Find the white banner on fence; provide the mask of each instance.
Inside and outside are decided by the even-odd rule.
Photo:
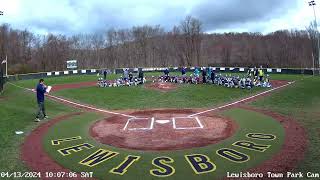
[[[51,76],[52,74],[52,72],[47,72],[47,76]]]
[[[77,60],[68,60],[67,63],[67,69],[76,69],[77,67]]]
[[[69,74],[69,71],[64,71],[65,76],[66,75]]]
[[[230,70],[231,71],[232,71],[236,68],[231,67],[233,68],[229,68]]]
[[[156,70],[161,71],[165,70],[167,68],[156,68]]]
[[[174,67],[174,70],[178,70],[178,67]]]
[[[240,73],[241,72],[244,72],[246,70],[243,68],[239,68]]]
[[[277,72],[280,73],[283,71],[281,69],[277,69]]]
[[[60,72],[56,72],[53,74],[58,75],[60,74]]]
[[[91,73],[96,73],[96,69],[91,69]]]
[[[226,68],[222,67],[221,66],[220,71],[225,71],[225,69]]]
[[[85,74],[86,72],[86,70],[81,70],[81,73]]]
[[[194,67],[189,68],[192,70],[193,70],[196,68]]]
[[[73,70],[73,74],[77,74],[78,72],[78,70]]]
[[[154,71],[154,68],[143,68],[142,71]]]
[[[267,70],[268,73],[271,73],[272,71],[271,67],[270,69],[269,67]]]

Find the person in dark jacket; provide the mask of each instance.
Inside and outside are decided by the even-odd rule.
[[[38,110],[37,115],[35,121],[37,122],[41,121],[40,120],[42,114],[45,119],[48,118],[48,117],[45,112],[44,99],[45,101],[45,95],[47,87],[44,83],[44,80],[42,79],[40,79],[38,85],[37,83],[36,91],[38,107]]]
[[[106,68],[103,72],[104,76],[104,80],[106,80],[107,75],[107,71]]]
[[[215,72],[212,68],[211,75],[211,79],[213,84],[215,84]]]
[[[165,82],[168,82],[170,80],[169,73],[169,68],[165,68],[164,73],[164,78]]]
[[[183,82],[184,83],[186,83],[186,68],[184,67],[182,67],[181,71]]]
[[[132,72],[129,72],[129,81],[130,83],[133,82],[133,76]]]
[[[139,68],[138,79],[139,77],[140,83],[141,84],[145,83],[144,82],[144,74],[142,68]]]
[[[181,71],[182,76],[186,75],[186,69],[187,68],[183,67],[182,66]]]
[[[258,80],[258,75],[259,73],[258,68],[255,67],[254,70],[254,80],[258,81],[256,80]]]
[[[205,67],[202,69],[202,77],[203,81],[201,82],[206,83],[206,81],[207,71]]]

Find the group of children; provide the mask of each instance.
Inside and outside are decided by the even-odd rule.
[[[142,84],[146,82],[146,80],[144,76],[143,71],[141,70],[138,71],[138,75],[136,76],[131,72],[129,72],[129,68],[128,70],[127,68],[123,70],[123,76],[119,76],[121,77],[115,80],[107,80],[106,76],[108,74],[106,70],[103,72],[104,76],[104,78],[99,78],[97,83],[98,87],[110,87],[129,86],[136,86]]]
[[[206,83],[210,81],[210,79],[214,81],[215,73],[216,72],[212,71],[212,68],[207,68],[209,69],[203,68],[202,71],[202,81],[200,78],[200,70],[197,68],[195,68],[194,73],[189,76],[187,76],[187,69],[184,67],[182,67],[181,70],[181,76],[170,76],[169,74],[169,70],[167,67],[164,71],[164,73],[163,75],[158,77],[158,80],[153,80],[153,82],[159,81],[160,82],[164,82],[183,83],[198,84],[202,82],[202,83]]]
[[[269,75],[268,75],[261,81],[253,79],[248,76],[244,76],[242,77],[233,75],[222,75],[220,74],[216,76],[214,83],[215,84],[231,88],[251,89],[254,87],[264,87],[268,88],[272,87],[272,86],[269,80]]]
[[[170,76],[169,68],[167,68],[163,71],[163,75],[159,76],[158,78],[153,80],[153,82],[161,82],[182,83],[197,84],[201,83],[208,84],[214,84],[232,88],[250,89],[254,87],[272,87],[269,79],[269,75],[265,75],[262,67],[258,68],[249,68],[246,76],[241,77],[238,75],[228,75],[216,74],[215,70],[211,67],[206,68],[206,67],[201,68],[195,67],[193,73],[188,76],[186,67],[181,67],[181,76]],[[104,78],[99,78],[97,83],[99,87],[107,87],[130,86],[135,86],[146,82],[142,69],[139,69],[138,73],[135,75],[126,68],[123,71],[123,76],[113,81],[109,80],[109,82],[106,77],[108,73],[107,69],[103,71]]]
[[[200,69],[200,68],[196,67],[191,75],[187,77],[187,71],[185,67],[181,67],[181,76],[170,76],[168,67],[164,70],[164,74],[161,76],[159,76],[157,80],[153,80],[154,83],[156,81],[161,82],[184,83],[194,84],[205,83],[220,85],[227,87],[235,88],[250,89],[254,87],[271,87],[271,84],[269,80],[269,75],[265,76],[262,67],[258,68],[249,68],[247,76],[242,77],[234,75],[223,75],[221,74],[217,75],[212,67],[207,67],[209,68],[204,67]]]
[[[247,76],[254,80],[262,82],[264,79],[263,80],[264,76],[264,72],[262,66],[259,67],[261,68],[255,68],[257,67],[252,68],[248,67]]]

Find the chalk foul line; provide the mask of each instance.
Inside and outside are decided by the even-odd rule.
[[[67,100],[59,97],[47,94],[47,96],[53,99],[63,102],[74,105],[78,107],[79,107],[92,110],[96,111],[110,114],[123,116],[125,117],[134,118],[135,116],[128,115],[126,114],[120,113],[109,111],[103,109],[92,107],[87,105],[81,104]]]
[[[71,100],[68,100],[55,96],[48,94],[45,95],[49,97],[52,99],[62,102],[74,105],[78,107],[79,107],[92,110],[99,112],[107,113],[109,114],[118,115],[131,118],[135,118],[135,116],[133,116],[125,114],[109,111],[103,109],[97,108],[82,104],[70,101]],[[10,84],[16,87],[30,91],[35,92],[35,90],[33,89],[31,89],[19,86],[15,84],[8,82]]]
[[[281,88],[283,88],[292,84],[296,82],[294,81],[292,82],[288,82],[287,84],[277,87],[271,89],[257,94],[240,100],[230,103],[223,105],[222,106],[207,110],[193,114],[192,114],[187,117],[191,117],[210,112],[224,108],[237,104],[244,102],[248,100],[250,100],[257,97],[271,92],[277,90]]]

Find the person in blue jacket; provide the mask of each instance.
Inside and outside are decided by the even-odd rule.
[[[182,66],[181,71],[182,76],[186,75],[186,69],[187,68],[183,67]]]
[[[107,78],[107,73],[108,73],[106,69],[103,71],[104,79],[105,81]]]
[[[165,68],[164,73],[164,79],[167,83],[170,79],[169,72],[169,68]]]
[[[45,112],[44,99],[45,101],[45,95],[47,87],[44,83],[44,80],[42,79],[40,79],[38,85],[37,83],[36,91],[38,107],[38,110],[37,115],[35,121],[37,122],[41,121],[40,120],[42,114],[45,119],[49,118],[48,117]]]
[[[198,84],[199,83],[200,73],[200,72],[198,68],[199,67],[195,67],[194,74],[195,83]]]
[[[181,71],[183,83],[186,83],[186,67],[182,67]]]

